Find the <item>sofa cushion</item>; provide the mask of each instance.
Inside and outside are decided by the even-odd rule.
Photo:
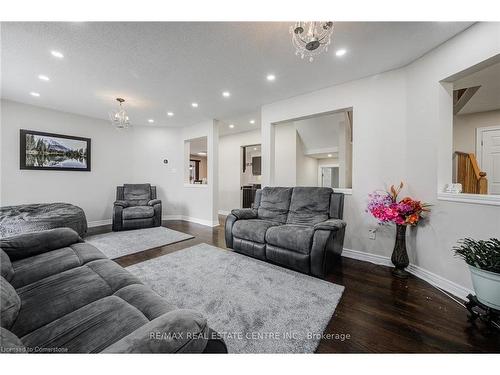
[[[119,297],[140,311],[144,316],[150,320],[152,320],[166,313],[177,309],[177,306],[170,303],[164,298],[160,296],[148,287],[141,284],[133,284],[120,289],[113,294],[118,297]]]
[[[30,347],[51,348],[58,348],[71,353],[78,352],[92,353],[99,352],[150,321],[136,308],[117,296],[108,296],[86,305],[43,326],[22,337],[23,344]]]
[[[308,226],[290,225],[275,226],[268,229],[265,238],[267,243],[276,246],[305,254],[309,254],[312,242],[314,232],[313,228]]]
[[[331,188],[317,187],[295,187],[293,191],[287,220],[287,224],[311,225],[327,220],[329,217],[330,197],[333,192]]]
[[[31,257],[15,261],[13,264],[15,275],[11,282],[14,287],[18,288],[69,269],[81,266],[91,261],[99,259],[106,259],[105,255],[93,246],[87,243],[77,243],[70,246]]]
[[[154,208],[151,206],[131,206],[133,207],[128,207],[123,209],[123,219],[126,220],[137,219],[152,218],[154,215]]]
[[[309,255],[298,252],[291,251],[280,247],[268,244],[266,247],[266,259],[277,264],[305,273],[310,273],[310,259]]]
[[[0,326],[0,353],[25,353],[26,351],[24,346],[20,339],[10,331]]]
[[[6,280],[10,282],[14,276],[14,270],[11,262],[10,259],[6,253],[0,247],[0,262],[1,276],[5,278]]]
[[[260,243],[239,238],[235,237],[233,240],[233,249],[237,252],[256,258],[263,260],[266,260],[265,250],[266,248],[266,244]]]
[[[16,320],[11,329],[17,336],[21,337],[44,325],[99,299],[111,295],[121,288],[134,284],[140,284],[139,280],[134,276],[114,262],[106,259],[89,262],[83,266],[75,268],[50,276],[18,289],[17,291],[21,300],[22,307]]]
[[[16,291],[13,287],[5,278],[1,277],[0,280],[0,326],[4,328],[10,329],[18,317],[21,306],[21,301],[19,296]]]
[[[232,229],[233,236],[243,239],[257,242],[261,243],[265,243],[265,239],[266,231],[271,227],[279,225],[275,222],[257,219],[250,219],[248,220],[240,220],[236,221]]]
[[[123,194],[124,196],[124,200],[128,202],[132,206],[143,206],[148,204],[149,200],[151,200],[151,184],[124,184]]]
[[[69,246],[82,240],[73,229],[63,227],[31,233],[26,233],[0,239],[0,247],[6,252],[12,262],[13,261],[34,256],[46,252],[68,246]]]
[[[260,219],[274,221],[280,223],[286,223],[293,188],[281,187],[265,187],[260,195],[260,200],[258,208],[258,218]]]

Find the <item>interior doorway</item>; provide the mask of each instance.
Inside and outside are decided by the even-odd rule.
[[[339,188],[339,168],[338,164],[333,164],[329,165],[320,165],[318,175],[319,179],[318,182],[318,186],[323,187]]]
[[[261,188],[261,173],[262,157],[261,144],[252,144],[252,145],[241,146],[241,155],[240,186],[241,193],[240,206],[242,208],[251,208],[254,202],[256,191]]]
[[[479,167],[485,172],[488,177],[487,181],[489,194],[493,194],[497,195],[500,194],[500,126],[496,127],[485,127],[477,128],[476,133],[478,156]]]

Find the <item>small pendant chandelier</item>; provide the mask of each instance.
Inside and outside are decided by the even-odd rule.
[[[295,54],[301,56],[302,60],[306,56],[311,63],[314,57],[328,50],[328,46],[331,42],[331,38],[333,31],[333,22],[329,21],[323,21],[321,22],[298,22],[294,25],[290,27],[290,33],[292,36],[292,43],[296,49]]]
[[[125,129],[130,127],[131,126],[129,120],[129,118],[126,111],[125,110],[122,105],[125,101],[123,98],[115,98],[117,99],[115,100],[119,102],[119,108],[115,111],[113,110],[109,112],[109,117],[112,124],[118,129]]]

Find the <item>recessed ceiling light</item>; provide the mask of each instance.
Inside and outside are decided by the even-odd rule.
[[[227,98],[231,96],[229,95],[231,95],[229,91],[224,91],[223,93],[222,91],[222,96]]]
[[[39,77],[38,78],[43,81],[48,81],[50,80],[48,76],[41,74],[37,76]]]
[[[37,92],[30,92],[30,95],[34,97],[40,97],[40,94]]]
[[[275,81],[276,77],[274,74],[268,74],[266,78],[268,81]]]
[[[341,56],[345,55],[346,54],[346,50],[344,49],[340,49],[335,52],[336,56],[340,57]]]
[[[230,124],[229,127],[230,129],[231,127],[231,129],[235,127],[235,125],[234,124]]]
[[[173,112],[167,112],[167,116],[171,117],[175,115],[174,114]]]
[[[52,50],[51,53],[51,55],[55,57],[60,59],[64,58],[64,56],[61,52],[54,50]]]
[[[254,121],[253,119],[248,122],[251,124],[255,124],[255,119]]]
[[[333,155],[332,154],[328,154],[328,157],[332,157]]]
[[[257,147],[254,147],[253,150],[256,151],[257,149]]]
[[[149,124],[150,123],[154,123],[154,119],[148,119]]]
[[[190,104],[192,105],[191,106],[194,108],[198,108],[198,103],[194,102]]]

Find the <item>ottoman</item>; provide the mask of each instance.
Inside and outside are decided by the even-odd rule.
[[[7,237],[22,233],[33,232],[61,227],[68,227],[74,230],[82,237],[87,231],[87,221],[84,211],[80,207],[66,203],[46,203],[42,204],[31,204],[0,207],[0,238]]]

